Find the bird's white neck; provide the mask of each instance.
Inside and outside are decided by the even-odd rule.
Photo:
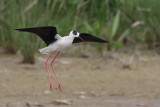
[[[76,37],[72,34],[71,34],[67,37],[72,40]]]

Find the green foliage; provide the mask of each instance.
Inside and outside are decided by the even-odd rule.
[[[126,29],[122,34],[122,36],[121,34],[117,41],[114,42],[112,48],[112,50],[117,50],[121,48],[122,46],[123,48],[123,41],[128,34],[129,36],[130,30],[131,29]]]
[[[116,14],[116,15],[111,22],[109,30],[109,41],[111,41],[112,42],[114,37],[115,37],[120,23],[120,11],[118,10]]]
[[[130,30],[128,29],[125,30],[119,37],[115,42],[114,39],[115,38],[117,33],[118,33],[118,31],[120,24],[120,17],[121,13],[120,10],[118,10],[115,16],[115,18],[114,16],[111,22],[110,21],[109,30],[109,38],[110,44],[108,45],[109,47],[109,49],[114,50],[116,50],[122,47],[123,45],[123,41],[128,34],[129,34]]]
[[[160,1],[158,0],[101,0],[101,3],[97,0],[6,0],[1,0],[0,3],[0,46],[3,47],[6,52],[12,53],[16,53],[17,50],[21,50],[24,60],[24,62],[34,63],[35,59],[34,58],[35,53],[37,49],[45,45],[40,39],[34,35],[25,33],[22,33],[12,30],[16,28],[30,27],[41,26],[45,26],[49,25],[56,26],[60,35],[67,35],[72,28],[76,29],[80,32],[85,32],[90,33],[98,37],[106,39],[108,38],[109,42],[108,48],[112,50],[116,50],[124,46],[124,38],[128,44],[134,45],[139,43],[143,43],[153,47],[158,46],[160,39],[160,21],[159,23],[160,15],[159,9]],[[95,44],[97,51],[102,52],[106,49],[107,45],[101,44]]]
[[[17,49],[17,45],[15,45],[15,38],[13,37],[11,31],[12,33],[11,28],[11,26],[5,21],[1,19],[0,20],[1,25],[3,25],[3,28],[2,26],[0,27],[1,33],[1,37],[0,38],[1,40],[0,41],[3,45],[5,52],[8,53],[8,52],[11,53],[16,53]]]

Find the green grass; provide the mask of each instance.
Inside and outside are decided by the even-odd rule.
[[[98,37],[106,39],[110,41],[110,45],[95,44],[97,51],[102,53],[107,48],[111,50],[117,50],[125,46],[124,43],[129,45],[146,44],[150,47],[155,48],[153,47],[159,46],[160,36],[160,21],[159,23],[160,16],[159,9],[160,1],[158,0],[112,0],[101,0],[101,2],[94,0],[87,0],[89,1],[81,0],[6,0],[1,0],[0,3],[0,46],[6,51],[4,52],[15,54],[19,49],[24,58],[23,62],[30,63],[34,63],[35,61],[34,57],[36,52],[38,48],[44,47],[44,43],[40,39],[34,35],[25,33],[21,33],[13,30],[13,29],[18,28],[31,27],[53,25],[51,26],[56,26],[60,35],[67,35],[73,28],[78,30],[80,32],[85,32],[90,33]],[[134,23],[139,23],[135,26],[132,26],[136,24]]]

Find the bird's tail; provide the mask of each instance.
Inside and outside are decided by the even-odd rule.
[[[42,54],[47,54],[51,53],[49,49],[43,48],[41,49],[39,49],[38,52],[40,52]]]

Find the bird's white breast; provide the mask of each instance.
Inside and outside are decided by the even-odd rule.
[[[69,37],[70,36],[66,36],[56,42],[56,46],[57,45],[59,49],[63,49],[68,47],[72,45],[73,38]]]
[[[56,42],[55,42],[51,44],[47,47],[39,50],[40,52],[40,53],[44,54],[48,54],[54,51],[59,51],[68,47],[71,46],[73,41],[74,37],[70,36],[67,36],[59,38]]]

